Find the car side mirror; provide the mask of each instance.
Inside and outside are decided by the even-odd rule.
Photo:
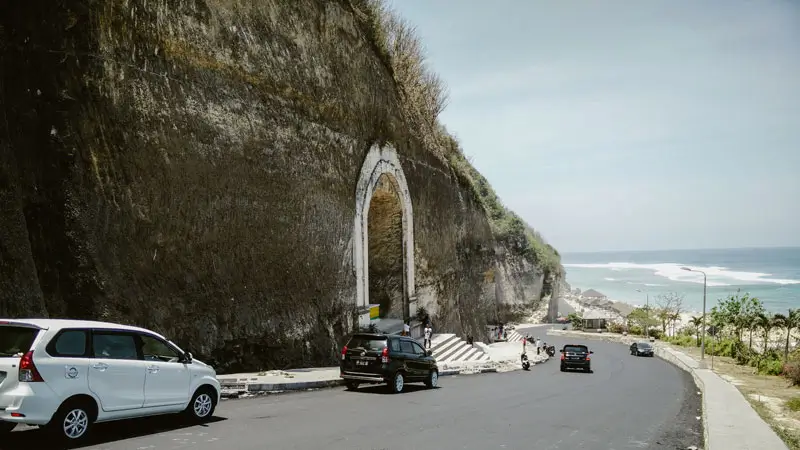
[[[432,356],[432,350],[426,350],[425,352],[425,356]]]
[[[593,354],[594,352],[593,351],[589,351],[589,354]]]
[[[185,352],[183,356],[182,361],[183,363],[188,364],[192,363],[193,357],[191,353],[189,352]]]

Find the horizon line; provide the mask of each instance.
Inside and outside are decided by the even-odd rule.
[[[657,252],[695,251],[731,250],[764,250],[768,249],[775,250],[780,249],[795,250],[800,250],[800,246],[794,245],[779,245],[777,246],[758,246],[736,247],[713,247],[693,248],[651,249],[629,250],[604,250],[582,251],[564,251],[560,252],[561,255],[578,254],[589,254],[612,253],[634,253]]]

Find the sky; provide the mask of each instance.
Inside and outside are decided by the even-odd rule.
[[[429,67],[449,85],[450,101],[440,119],[462,144],[464,152],[491,183],[504,203],[527,221],[561,252],[787,246],[800,246],[800,2],[789,0],[702,0],[594,1],[572,0],[388,0],[390,7],[414,25],[425,46]]]

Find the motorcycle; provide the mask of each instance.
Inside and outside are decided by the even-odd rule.
[[[521,359],[522,365],[522,369],[527,371],[528,370],[530,369],[531,364],[526,354],[522,354]]]
[[[548,346],[546,350],[546,353],[550,356],[548,357],[553,357],[555,354],[555,347],[553,346]]]

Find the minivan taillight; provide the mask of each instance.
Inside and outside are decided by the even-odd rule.
[[[384,347],[381,354],[381,362],[384,364],[386,364],[390,362],[389,353],[388,347]]]
[[[33,361],[32,355],[34,351],[30,351],[25,354],[22,357],[19,364],[19,372],[18,380],[21,382],[42,382],[44,381],[37,369]]]
[[[345,345],[342,350],[341,353],[341,360],[345,360],[345,358],[347,351],[347,346]]]

